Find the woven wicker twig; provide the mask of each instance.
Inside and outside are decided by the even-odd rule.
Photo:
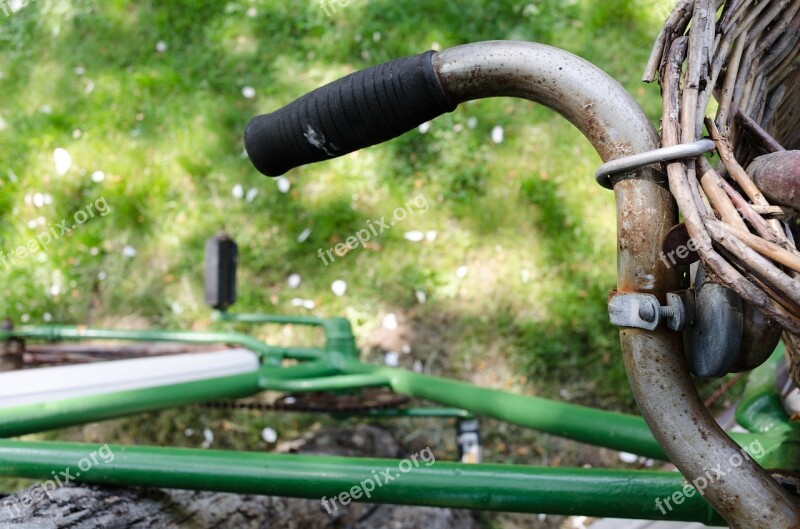
[[[721,162],[716,169],[704,158],[670,163],[667,167],[669,184],[699,254],[711,277],[739,294],[787,331],[786,342],[794,359],[793,376],[800,383],[800,321],[800,255],[785,222],[797,213],[770,204],[744,169],[757,156],[786,149],[800,149],[800,0],[680,0],[667,20],[657,40],[643,77],[648,83],[659,77],[663,91],[662,146],[697,141],[705,129],[716,145]],[[713,119],[708,118],[712,98],[717,103]]]

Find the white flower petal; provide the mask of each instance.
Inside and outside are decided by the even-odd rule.
[[[310,310],[315,308],[316,304],[313,300],[308,300],[300,298],[293,298],[290,302],[292,306],[303,307]]]
[[[62,176],[66,174],[69,170],[72,164],[72,160],[71,156],[68,151],[62,148],[56,148],[53,152],[53,157],[57,176]]]
[[[398,321],[396,315],[393,313],[387,313],[383,319],[382,326],[386,329],[393,330],[398,328]]]
[[[276,431],[271,428],[267,427],[262,430],[261,436],[263,440],[267,443],[274,443],[277,441],[278,435]]]
[[[276,179],[278,190],[282,193],[286,193],[290,190],[291,184],[288,178],[284,177],[285,176],[281,176]]]
[[[287,279],[287,282],[288,286],[292,289],[296,289],[301,284],[302,280],[301,276],[299,274],[293,273],[295,274],[291,274]]]
[[[385,354],[384,358],[384,362],[386,366],[393,367],[397,367],[399,364],[399,353],[392,351],[390,351]]]
[[[347,287],[347,283],[342,280],[336,280],[331,284],[331,289],[335,295],[341,297],[346,293]]]
[[[302,243],[306,241],[309,237],[312,232],[311,228],[306,228],[298,235],[297,240],[298,243]]]
[[[499,144],[503,142],[504,138],[504,130],[502,126],[498,125],[492,129],[491,138],[494,143]]]
[[[425,236],[421,231],[413,230],[405,233],[404,236],[405,239],[414,242],[418,242],[424,240]]]
[[[202,444],[201,445],[202,448],[209,448],[213,442],[214,438],[214,436],[213,432],[209,428],[205,428],[203,431],[204,440]]]

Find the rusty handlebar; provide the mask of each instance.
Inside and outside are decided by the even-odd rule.
[[[519,97],[540,103],[560,113],[582,132],[605,162],[659,148],[658,135],[640,107],[616,81],[593,65],[563,50],[535,43],[510,41],[489,41],[460,46],[398,60],[357,73],[314,91],[276,112],[253,119],[245,138],[248,152],[260,171],[275,176],[294,166],[327,159],[395,137],[465,101],[496,96]],[[689,481],[703,475],[711,468],[726,467],[740,449],[714,421],[698,395],[685,360],[681,334],[664,328],[651,331],[622,327],[620,334],[626,370],[642,415],[669,458]],[[669,229],[677,223],[677,209],[663,173],[655,165],[616,175],[612,181],[617,207],[617,291],[653,294],[664,304],[667,293],[678,289],[678,273],[667,268],[659,258],[660,243]],[[754,461],[748,459],[705,488],[704,497],[735,529],[800,528],[800,505]]]

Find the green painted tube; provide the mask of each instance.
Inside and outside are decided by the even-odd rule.
[[[359,488],[352,496],[358,501],[499,511],[694,521],[714,525],[723,522],[697,493],[684,494],[683,477],[673,472],[556,468],[490,464],[472,465],[435,461],[424,449],[417,458],[417,466],[410,458],[403,463],[397,460],[276,454],[171,448],[112,446],[95,456],[97,464],[89,465],[90,458],[100,447],[88,444],[0,440],[0,474],[46,480],[69,467],[71,475],[81,471],[77,481],[120,486],[142,486],[271,495],[326,500],[331,510],[331,499]],[[677,495],[682,503],[666,499]],[[373,485],[368,498],[364,493],[369,487]]]
[[[344,371],[348,373],[368,373],[386,376],[391,382],[392,389],[399,393],[425,399],[445,405],[463,408],[475,414],[487,416],[579,441],[665,460],[664,454],[641,417],[602,410],[535,397],[513,394],[502,391],[477,387],[463,382],[417,374],[406,370],[350,362],[345,364]]]
[[[278,379],[287,380],[310,379],[314,380],[320,378],[338,375],[340,371],[330,363],[324,360],[317,360],[312,362],[301,363],[296,365],[287,367],[267,366],[261,367],[259,371],[260,377],[259,383],[263,389],[268,389],[270,382]]]
[[[474,414],[490,416],[494,418],[578,441],[663,460],[667,459],[642,417],[566,403],[538,397],[511,394],[503,391],[481,388],[467,383],[419,374],[406,370],[361,364],[347,363],[345,372],[368,372],[389,377],[392,389],[397,392],[447,405],[460,407]],[[731,437],[747,450],[752,457],[762,458],[778,450],[785,437],[776,431],[762,434],[730,433]],[[754,441],[760,441],[759,450],[754,451],[747,446]]]
[[[322,377],[314,380],[323,380],[338,373],[337,369],[322,360],[289,367],[262,366],[258,371],[237,375],[170,385],[117,392],[0,409],[0,437],[10,437],[163,409],[213,400],[244,398],[263,391],[266,379],[276,384],[279,380],[302,379],[309,377]]]
[[[225,322],[255,324],[287,324],[313,326],[321,327],[324,331],[326,340],[325,348],[329,352],[335,351],[352,359],[358,359],[358,353],[351,325],[348,319],[342,317],[318,318],[311,316],[280,315],[256,313],[252,314],[245,313],[237,314],[238,313],[214,312],[214,321]]]
[[[242,398],[260,392],[259,379],[261,371],[207,380],[203,380],[145,389],[133,390],[26,405],[0,410],[0,437],[10,437],[75,425],[98,421],[189,404],[227,398]]]
[[[389,380],[386,376],[369,374],[357,374],[355,375],[349,375],[333,376],[310,379],[284,379],[263,377],[262,384],[263,389],[276,391],[299,392],[337,391],[389,385]]]

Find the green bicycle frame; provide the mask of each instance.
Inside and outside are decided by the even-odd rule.
[[[318,326],[325,332],[325,345],[317,348],[274,347],[244,334],[228,332],[137,331],[94,329],[58,326],[32,327],[0,332],[0,340],[117,340],[239,344],[259,355],[262,365],[254,372],[184,383],[59,400],[0,409],[0,437],[6,438],[211,400],[243,398],[268,390],[294,393],[349,390],[382,386],[399,393],[453,408],[413,408],[383,414],[389,416],[490,417],[574,440],[663,460],[665,456],[641,417],[474,386],[463,382],[359,362],[349,322],[341,318],[323,319],[280,316],[217,314],[220,322],[292,324]],[[534,467],[509,465],[437,462],[429,467],[420,467],[357,501],[540,513],[680,520],[722,525],[723,521],[699,494],[691,494],[681,475],[674,472]],[[397,466],[397,461],[371,459],[152,447],[112,446],[114,460],[76,478],[83,482],[267,494],[307,498],[336,497],[375,473]],[[753,372],[738,413],[739,421],[756,433],[731,435],[746,451],[756,440],[762,449],[749,455],[770,468],[790,468],[796,458],[797,428],[791,424],[780,406],[771,374],[782,353],[777,350],[771,361]],[[86,444],[0,440],[0,474],[46,480],[54,470],[73,466],[94,447]],[[685,495],[683,503],[658,508],[656,499]],[[286,359],[296,360],[296,365],[280,367]]]

